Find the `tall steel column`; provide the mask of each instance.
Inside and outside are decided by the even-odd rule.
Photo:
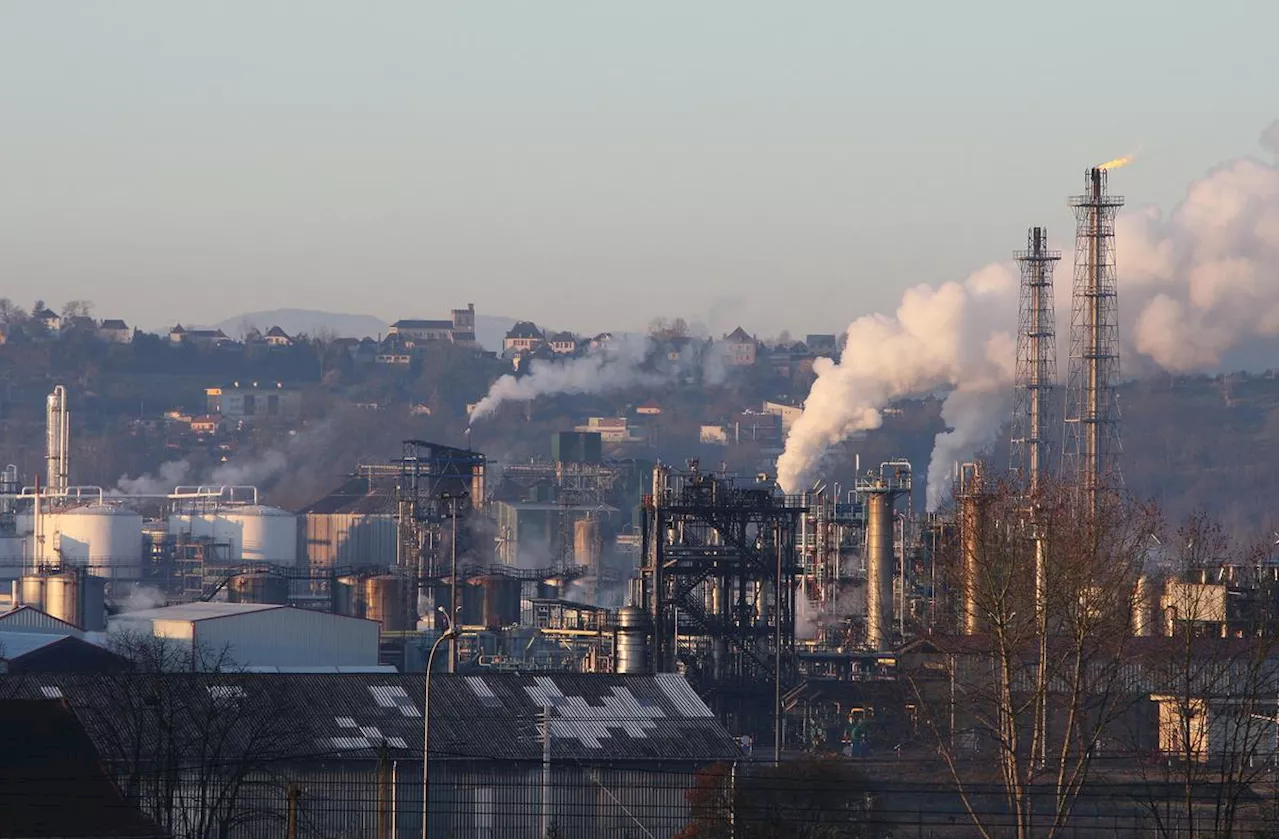
[[[1011,446],[1011,466],[1023,488],[1033,497],[1039,493],[1041,476],[1047,471],[1052,421],[1053,392],[1056,387],[1056,360],[1053,273],[1062,252],[1047,250],[1047,231],[1039,226],[1028,230],[1028,249],[1014,253],[1021,270],[1019,320],[1015,380],[1015,407],[1012,421]]]
[[[1086,173],[1086,193],[1069,199],[1077,220],[1076,248],[1072,306],[1070,361],[1067,388],[1064,457],[1064,476],[1076,479],[1090,509],[1095,509],[1100,491],[1119,488],[1123,482],[1118,459],[1121,450],[1116,390],[1119,374],[1119,360],[1114,220],[1124,198],[1107,194],[1107,170],[1095,167]]]

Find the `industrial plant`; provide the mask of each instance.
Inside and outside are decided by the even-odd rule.
[[[977,460],[952,464],[951,503],[925,515],[913,503],[917,469],[903,457],[855,467],[846,484],[822,481],[788,494],[770,472],[743,477],[690,460],[680,465],[607,456],[598,431],[556,432],[545,459],[501,461],[473,449],[409,439],[380,462],[358,463],[333,490],[295,511],[265,504],[258,487],[193,483],[150,495],[77,484],[70,454],[74,424],[66,386],[56,385],[46,400],[46,474],[23,478],[15,465],[0,472],[0,602],[38,609],[86,633],[126,631],[191,640],[216,638],[233,661],[260,670],[327,667],[421,674],[439,642],[448,640],[441,666],[451,673],[544,673],[681,674],[729,732],[773,751],[829,751],[854,756],[914,743],[924,726],[918,717],[947,682],[951,701],[946,739],[955,749],[957,656],[990,654],[1019,627],[1031,627],[1012,645],[1036,662],[1036,749],[1051,740],[1049,656],[1081,626],[1118,628],[1122,638],[1275,638],[1277,569],[1275,553],[1241,562],[1209,557],[1191,568],[1158,561],[1154,530],[1132,538],[1107,512],[1122,493],[1114,218],[1124,200],[1108,193],[1106,168],[1088,170],[1084,193],[1070,200],[1078,218],[1066,386],[1058,383],[1053,274],[1062,253],[1049,249],[1047,230],[1033,226],[1015,257],[1021,269],[1009,469]],[[1152,692],[1159,720],[1153,738],[1165,738],[1170,700]]]

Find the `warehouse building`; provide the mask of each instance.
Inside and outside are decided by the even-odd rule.
[[[399,540],[394,481],[386,478],[380,480],[369,474],[358,474],[350,477],[332,492],[299,511],[299,545],[302,563],[313,571],[340,568],[371,567],[387,568],[396,564]]]
[[[379,627],[378,622],[334,614],[271,604],[197,602],[120,614],[109,621],[108,634],[120,637],[131,633],[137,636],[169,639],[182,654],[189,654],[192,670],[262,667],[290,668],[368,666],[378,665]]]
[[[143,810],[165,823],[200,823],[229,839],[279,837],[293,800],[297,837],[422,835],[423,675],[363,675],[145,674],[129,678],[33,677],[17,681],[12,688],[18,697],[63,699],[85,728],[115,777],[130,779],[141,792]],[[681,675],[547,674],[488,672],[477,675],[434,674],[431,685],[430,837],[474,839],[504,836],[675,836],[689,821],[688,791],[703,766],[740,760],[743,752]],[[158,707],[142,701],[147,695],[167,697]],[[175,786],[187,793],[177,799],[162,792]]]

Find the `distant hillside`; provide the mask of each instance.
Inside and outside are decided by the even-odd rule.
[[[202,328],[219,328],[232,338],[239,338],[249,327],[255,327],[264,332],[272,326],[279,326],[291,335],[303,332],[312,335],[323,332],[335,334],[340,337],[376,337],[387,332],[388,322],[370,315],[337,313],[302,309],[279,309],[269,311],[251,312],[236,316],[211,325],[188,324]],[[514,318],[478,314],[476,320],[477,341],[488,350],[500,350],[504,334],[517,322]]]
[[[319,333],[332,333],[339,337],[375,337],[386,332],[386,323],[379,318],[368,315],[335,313],[302,309],[279,309],[267,311],[252,312],[232,317],[206,327],[221,329],[229,336],[239,339],[252,327],[264,332],[272,326],[278,326],[291,335],[306,333],[313,336]]]

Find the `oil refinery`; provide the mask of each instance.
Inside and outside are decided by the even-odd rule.
[[[255,486],[179,485],[159,495],[130,495],[75,483],[68,390],[59,384],[47,398],[46,473],[25,484],[14,465],[0,472],[0,593],[13,606],[30,605],[86,630],[98,630],[146,590],[156,605],[214,601],[284,605],[377,621],[381,665],[420,672],[433,642],[453,622],[462,630],[446,657],[449,671],[512,670],[683,674],[731,731],[770,733],[781,751],[855,713],[890,728],[907,690],[899,675],[903,657],[955,647],[957,638],[985,637],[998,619],[983,590],[997,531],[1017,535],[1015,577],[1033,580],[1028,608],[1048,635],[1055,619],[1049,591],[1063,579],[1062,546],[1050,540],[1050,477],[1070,485],[1088,531],[1110,494],[1120,492],[1114,217],[1122,199],[1108,195],[1105,169],[1086,174],[1086,193],[1071,200],[1078,222],[1067,387],[1056,385],[1052,273],[1061,253],[1048,249],[1045,229],[1032,227],[1017,258],[1022,270],[1009,472],[979,462],[955,463],[951,507],[925,515],[914,509],[915,469],[903,458],[855,470],[845,485],[824,483],[787,495],[769,473],[741,478],[690,461],[681,466],[605,458],[597,432],[557,433],[550,460],[494,464],[481,452],[412,439],[382,463],[359,464],[334,491],[295,512],[264,504]],[[1203,633],[1225,638],[1275,623],[1277,572],[1274,554],[1246,566],[1225,564],[1169,571],[1148,568],[1128,581],[1129,627],[1134,637],[1170,635],[1189,622]],[[1005,490],[1017,496],[1013,516],[1000,517],[995,499]],[[1070,591],[1078,601],[1090,582]]]

